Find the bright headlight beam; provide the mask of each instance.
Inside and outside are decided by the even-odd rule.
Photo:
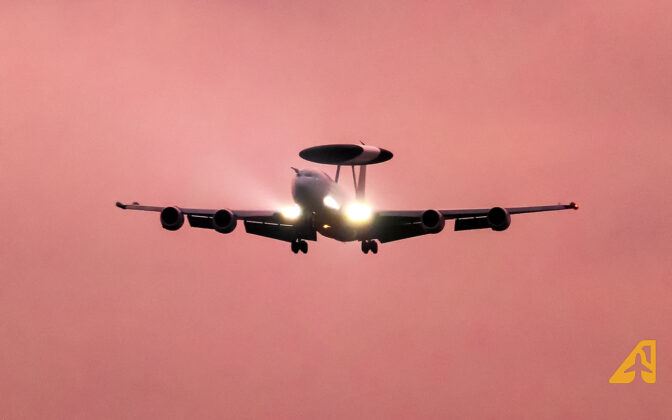
[[[370,206],[360,203],[356,202],[347,206],[346,211],[346,216],[350,221],[357,222],[362,222],[370,220],[372,216],[372,210]]]
[[[339,204],[332,196],[328,195],[324,197],[323,202],[325,206],[330,208],[333,209],[337,210],[341,209]]]
[[[281,213],[284,218],[293,220],[298,218],[301,216],[302,212],[301,208],[298,205],[294,204],[296,205],[286,207],[281,209]]]

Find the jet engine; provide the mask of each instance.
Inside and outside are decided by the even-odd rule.
[[[226,234],[231,232],[235,229],[237,224],[237,220],[233,212],[227,209],[222,209],[217,211],[214,215],[212,219],[212,223],[213,227],[217,232]]]
[[[497,231],[503,231],[507,229],[510,225],[511,221],[510,214],[507,210],[501,207],[494,207],[490,209],[487,215],[487,220],[492,230]]]
[[[175,231],[182,227],[184,223],[184,215],[182,211],[177,207],[164,207],[160,214],[160,220],[163,228],[171,231]]]
[[[421,223],[424,230],[428,233],[438,233],[442,231],[445,225],[445,218],[440,212],[436,210],[431,209],[423,212],[421,218]]]

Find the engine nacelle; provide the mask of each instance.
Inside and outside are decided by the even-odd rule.
[[[217,211],[214,215],[212,219],[212,223],[213,227],[217,232],[226,234],[232,232],[236,228],[237,224],[237,220],[233,212],[227,209],[222,209]]]
[[[430,209],[422,213],[421,219],[421,223],[424,230],[428,233],[438,233],[442,231],[445,225],[445,218],[440,212],[436,210]]]
[[[160,214],[160,220],[163,228],[171,231],[175,231],[181,228],[184,223],[184,215],[182,211],[177,207],[165,207]]]
[[[510,214],[507,210],[501,207],[494,207],[487,213],[487,220],[492,230],[497,231],[503,231],[507,229],[510,225],[511,221]]]

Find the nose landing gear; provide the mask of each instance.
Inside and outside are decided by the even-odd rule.
[[[298,240],[291,242],[291,248],[292,252],[296,254],[300,251],[305,254],[307,253],[308,249],[308,245],[306,241],[302,240]]]
[[[374,254],[377,254],[378,250],[378,245],[377,241],[373,240],[365,240],[361,242],[361,246],[362,252],[366,254],[370,251]]]

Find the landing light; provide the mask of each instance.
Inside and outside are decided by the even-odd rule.
[[[281,213],[284,218],[289,219],[296,219],[300,217],[302,212],[301,208],[297,205],[292,205],[294,206],[289,206],[282,209],[281,208]]]
[[[333,209],[337,210],[341,209],[339,204],[332,196],[328,195],[324,197],[323,202],[325,206],[330,208]]]
[[[346,211],[346,215],[349,220],[355,222],[363,222],[371,219],[372,214],[372,210],[370,206],[360,203],[356,202],[347,206]]]

